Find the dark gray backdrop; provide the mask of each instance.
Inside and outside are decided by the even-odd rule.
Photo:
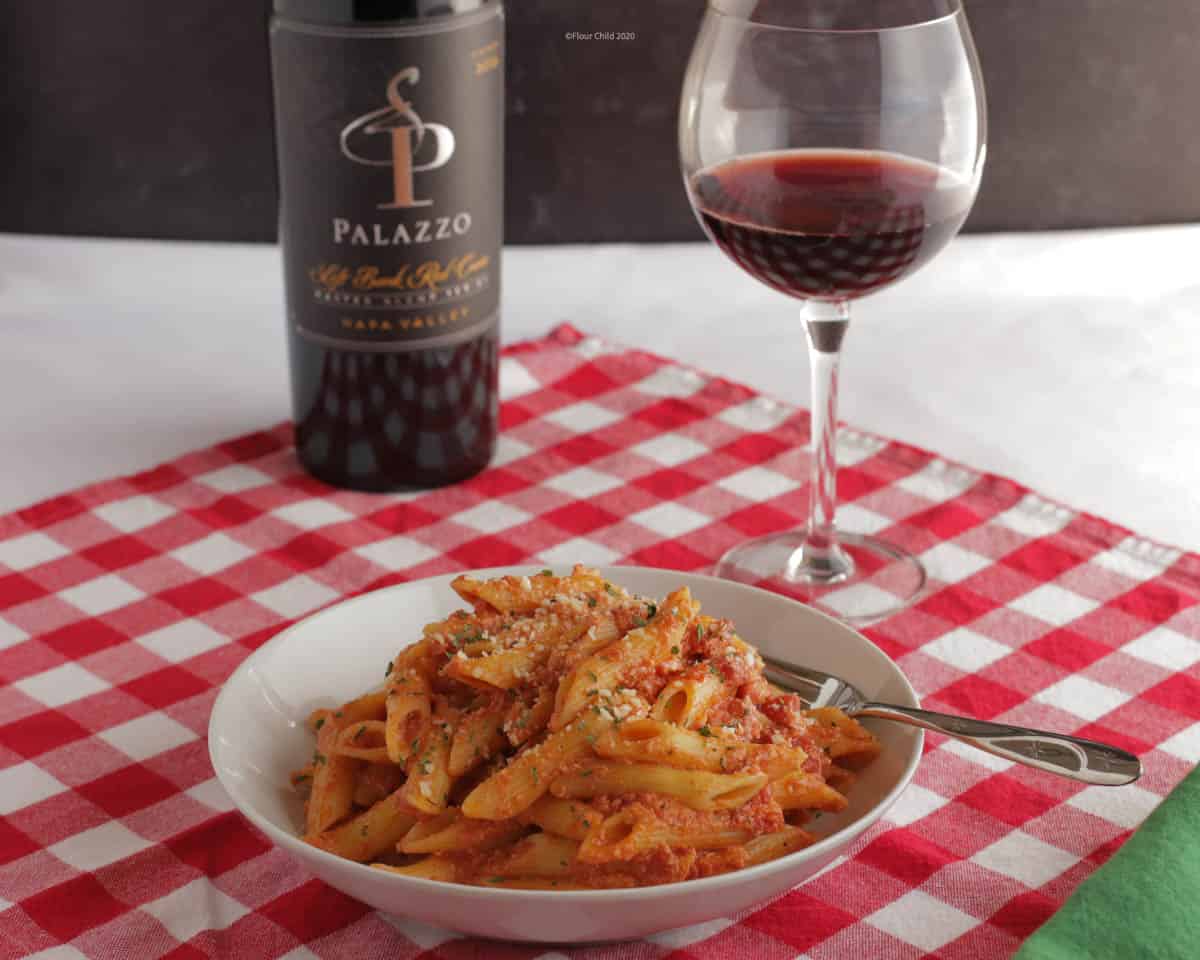
[[[268,0],[104,0],[9,0],[0,11],[0,59],[6,66],[1,94],[0,231],[225,240],[271,240],[274,236],[274,182],[266,21]],[[989,91],[992,147],[983,191],[969,225],[974,231],[1174,222],[1200,220],[1200,5],[1195,0],[967,0]],[[511,242],[649,241],[699,238],[680,186],[675,147],[675,114],[682,72],[704,2],[699,0],[509,0],[508,238]],[[636,31],[635,42],[567,42],[565,31]]]

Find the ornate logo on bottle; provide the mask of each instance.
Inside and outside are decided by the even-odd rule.
[[[433,205],[433,199],[416,199],[414,174],[444,167],[454,155],[456,143],[453,131],[446,125],[423,121],[410,102],[403,97],[401,89],[404,84],[415,86],[420,82],[420,69],[414,65],[394,75],[387,85],[386,94],[389,105],[358,117],[342,130],[340,138],[341,152],[350,161],[367,166],[392,168],[393,196],[391,201],[377,204],[379,209],[405,209]],[[376,159],[357,151],[353,144],[361,136],[383,135],[389,135],[391,146],[390,156],[384,159]]]

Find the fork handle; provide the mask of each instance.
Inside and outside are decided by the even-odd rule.
[[[1137,757],[1116,747],[1095,741],[1028,728],[995,723],[919,709],[880,703],[869,702],[853,712],[855,716],[891,720],[941,733],[1002,758],[1093,785],[1119,786],[1137,780],[1143,770]]]

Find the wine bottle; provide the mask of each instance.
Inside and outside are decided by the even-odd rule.
[[[501,0],[275,0],[270,30],[279,180],[279,235],[284,264],[287,331],[297,455],[310,474],[337,487],[376,491],[440,485],[464,479],[485,467],[494,451],[498,420],[498,341],[503,204],[504,38]]]

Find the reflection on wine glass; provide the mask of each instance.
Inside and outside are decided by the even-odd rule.
[[[836,528],[836,407],[839,359],[853,300],[885,288],[923,266],[955,236],[974,203],[986,156],[986,107],[977,58],[961,0],[710,0],[685,79],[680,116],[681,156],[688,196],[707,234],[728,257],[758,281],[804,302],[812,383],[810,516],[805,529],[764,536],[731,548],[716,566],[718,576],[753,582],[827,607],[850,623],[871,623],[911,603],[926,583],[920,560],[894,544]]]

